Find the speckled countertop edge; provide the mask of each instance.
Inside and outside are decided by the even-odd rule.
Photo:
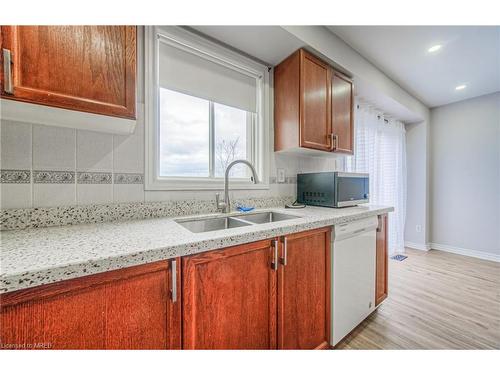
[[[287,210],[279,208],[268,208],[255,211],[277,211],[298,216],[296,219],[202,233],[192,233],[175,222],[176,218],[163,218],[99,224],[92,224],[11,231],[1,233],[0,293],[4,293],[113,270],[222,248],[317,228],[339,224],[393,211],[393,207],[366,205],[357,207],[340,209],[312,207],[300,210]],[[197,215],[192,218],[209,217],[215,215]]]

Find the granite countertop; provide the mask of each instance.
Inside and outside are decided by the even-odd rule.
[[[202,252],[255,241],[296,232],[338,224],[392,211],[392,207],[368,205],[362,205],[357,207],[338,209],[315,207],[294,210],[278,208],[270,208],[253,211],[258,212],[271,210],[299,216],[299,218],[271,223],[261,224],[202,233],[193,233],[175,222],[175,218],[161,218],[123,222],[115,222],[8,231],[1,234],[0,293],[8,292],[98,273]],[[197,215],[192,218],[222,216],[218,215]]]

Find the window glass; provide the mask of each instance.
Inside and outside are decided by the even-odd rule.
[[[227,166],[233,161],[239,159],[245,159],[249,160],[248,150],[250,149],[250,137],[247,137],[247,117],[248,112],[235,108],[220,104],[214,103],[215,141],[215,160],[215,177],[223,177]],[[242,164],[238,164],[233,167],[230,172],[230,177],[245,177],[249,176],[248,167]]]
[[[159,162],[159,175],[165,177],[171,176],[186,177],[209,177],[209,101],[162,88],[160,88],[160,102],[159,115],[160,119]]]

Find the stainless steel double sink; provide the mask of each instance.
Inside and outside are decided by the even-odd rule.
[[[273,211],[267,211],[265,212],[261,212],[246,214],[239,214],[231,216],[221,217],[200,218],[190,219],[183,219],[175,220],[175,222],[194,233],[199,233],[226,229],[253,225],[295,219],[300,217]]]

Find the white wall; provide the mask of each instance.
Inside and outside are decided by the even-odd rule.
[[[496,93],[436,108],[431,110],[431,213],[431,240],[433,248],[448,247],[452,250],[495,254],[500,260],[500,93]]]
[[[428,204],[427,183],[428,179],[427,144],[427,134],[428,128],[424,122],[406,125],[407,177],[407,215],[405,225],[405,241],[408,246],[424,250],[427,246],[428,240],[428,225],[426,225],[428,216],[427,211]]]

